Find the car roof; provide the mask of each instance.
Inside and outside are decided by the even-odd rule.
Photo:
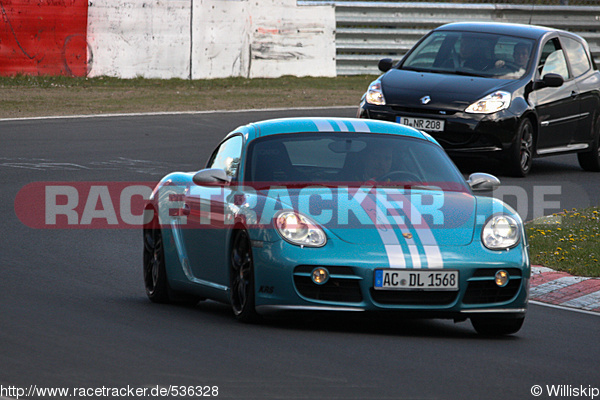
[[[452,23],[444,25],[435,29],[435,31],[462,31],[484,33],[491,33],[515,36],[532,39],[537,39],[551,32],[555,32],[568,33],[565,31],[542,26],[507,23],[484,22],[461,22],[457,23]]]
[[[282,134],[325,132],[353,132],[383,134],[390,134],[422,139],[438,144],[431,136],[423,132],[401,124],[378,120],[350,118],[338,118],[305,117],[301,118],[287,118],[266,120],[252,123],[239,127],[228,135],[229,136],[239,133],[244,133],[247,142],[260,137]]]

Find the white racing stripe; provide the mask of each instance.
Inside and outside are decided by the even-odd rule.
[[[417,234],[423,247],[427,260],[427,268],[443,268],[443,261],[439,247],[431,230],[416,207],[412,203],[408,202],[411,208],[410,216],[420,222],[419,225],[425,226],[422,228],[417,228],[413,227]],[[404,200],[408,201],[408,199]]]
[[[345,123],[343,121],[339,120],[333,120],[337,125],[339,127],[340,131],[344,132],[348,132],[349,130]]]
[[[362,121],[353,121],[351,122],[353,127],[356,132],[371,132],[369,128],[367,123]]]
[[[412,239],[410,240],[414,243],[408,245],[413,265],[413,268],[422,268],[421,261],[421,256],[420,256],[418,248]],[[407,242],[409,241],[408,239]]]
[[[405,217],[401,216],[398,212],[395,205],[387,199],[387,195],[403,195],[401,191],[397,189],[380,189],[381,191],[377,196],[378,204],[382,204],[380,210],[384,211],[384,215],[389,213],[392,220],[400,230],[408,247],[412,263],[412,267],[417,269],[422,267],[421,258],[418,247],[405,223]],[[382,193],[386,194],[383,196],[379,195]]]
[[[314,119],[313,122],[317,127],[318,131],[334,131],[333,127],[327,120],[323,119]]]
[[[375,224],[375,228],[383,243],[390,268],[406,268],[406,262],[402,246],[399,241],[394,228],[380,208],[376,201],[365,193],[364,199],[358,203],[360,204]],[[384,216],[385,220],[379,218]]]
[[[403,251],[402,252],[402,247],[399,243],[397,244],[385,245],[386,255],[387,255],[390,268],[406,268],[406,263]],[[396,240],[397,242],[397,237]]]
[[[377,215],[379,213],[376,211],[374,222],[376,223],[376,229],[384,245],[390,266],[390,268],[406,268],[406,262],[402,248],[395,231],[394,227],[390,224],[388,220],[380,220]],[[377,211],[378,206],[370,197],[365,200],[373,204],[367,204],[373,206]]]

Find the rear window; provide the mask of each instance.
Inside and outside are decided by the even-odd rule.
[[[570,38],[562,38],[561,41],[562,41],[573,72],[573,76],[576,77],[581,75],[588,71],[592,67],[586,51],[583,45],[579,42]]]

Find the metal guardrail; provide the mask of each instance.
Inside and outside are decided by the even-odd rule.
[[[521,23],[548,26],[573,32],[585,38],[589,44],[594,58],[600,66],[600,6],[563,6],[508,4],[477,4],[405,2],[339,1],[299,1],[298,4],[314,5],[327,3],[335,6],[336,28],[336,67],[338,75],[371,74],[379,74],[377,67],[378,60],[385,57],[399,59],[428,31],[446,23],[464,21]]]

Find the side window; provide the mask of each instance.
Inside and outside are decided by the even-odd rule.
[[[549,73],[553,73],[558,74],[562,76],[564,80],[569,80],[569,75],[566,60],[564,56],[563,50],[557,50],[550,54],[547,59],[542,71],[541,75],[542,77]]]
[[[225,170],[228,175],[232,177],[235,177],[239,168],[243,141],[241,136],[238,135],[233,137],[222,143],[212,156],[206,168],[217,168]]]
[[[573,39],[569,38],[561,38],[562,42],[571,66],[574,76],[576,77],[581,75],[589,70],[591,66],[587,53],[583,45],[579,42]]]
[[[541,77],[549,73],[553,73],[561,75],[565,81],[570,78],[566,61],[565,56],[558,40],[559,39],[552,39],[544,45],[538,68]]]
[[[445,33],[439,34],[436,33],[429,36],[409,57],[404,64],[404,66],[414,68],[428,68],[433,67],[443,42],[446,37]]]

